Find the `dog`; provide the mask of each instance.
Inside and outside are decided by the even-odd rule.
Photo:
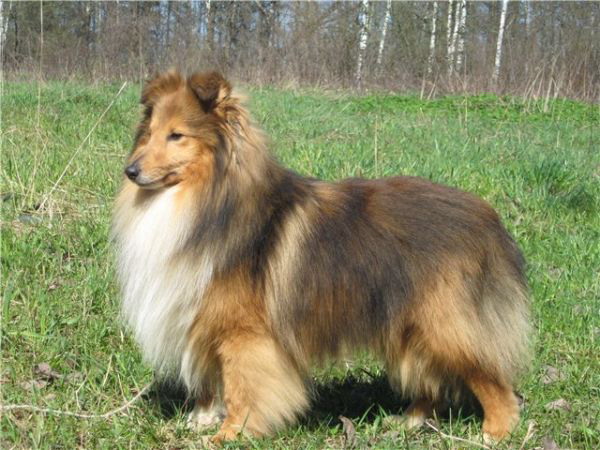
[[[401,176],[371,180],[355,178],[332,183],[304,177],[281,166],[269,151],[265,135],[253,124],[242,98],[218,72],[196,73],[188,77],[171,70],[145,83],[140,100],[144,110],[126,166],[123,185],[116,201],[112,228],[116,247],[123,313],[147,361],[160,373],[176,374],[196,403],[189,420],[199,428],[221,424],[213,442],[236,439],[240,432],[259,438],[295,421],[310,404],[309,367],[364,349],[381,359],[392,389],[414,401],[405,413],[407,427],[420,425],[447,399],[462,393],[475,396],[482,406],[484,439],[498,441],[510,434],[520,418],[514,385],[529,365],[530,308],[522,254],[491,206],[477,196],[416,177]]]

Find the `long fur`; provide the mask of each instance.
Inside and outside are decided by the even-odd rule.
[[[521,253],[491,207],[476,196],[415,177],[397,177],[375,180],[351,179],[330,183],[302,177],[280,166],[269,152],[262,133],[253,125],[239,97],[219,74],[196,74],[186,79],[176,73],[163,74],[146,85],[141,99],[146,110],[128,164],[138,163],[142,171],[135,183],[126,179],[115,208],[113,231],[117,245],[124,314],[149,362],[160,370],[177,372],[191,393],[204,401],[199,407],[223,406],[227,414],[217,439],[229,439],[242,429],[259,436],[291,422],[308,407],[307,374],[311,365],[363,348],[380,357],[386,367],[392,387],[412,398],[438,401],[450,391],[472,390],[484,407],[488,432],[495,438],[505,437],[516,421],[511,389],[529,362],[529,303]],[[159,137],[180,124],[187,131],[180,150],[169,150],[173,144]],[[160,178],[158,185],[142,184]]]

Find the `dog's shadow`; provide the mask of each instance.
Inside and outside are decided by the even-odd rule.
[[[324,425],[339,424],[339,416],[344,416],[356,421],[372,422],[376,417],[383,415],[401,414],[410,403],[403,399],[391,389],[386,377],[382,375],[365,379],[355,377],[351,375],[341,379],[328,380],[324,382],[317,382],[313,387],[313,400],[310,408],[299,422],[308,429],[318,428]]]
[[[379,376],[366,379],[359,379],[352,376],[348,376],[342,379],[335,379],[322,382],[315,382],[312,387],[313,400],[309,409],[300,420],[300,424],[309,429],[339,423],[339,416],[345,416],[354,420],[361,420],[372,421],[375,417],[383,415],[399,414],[406,409],[408,403],[393,392],[384,376]],[[179,414],[185,414],[193,409],[193,400],[187,398],[185,390],[182,386],[168,381],[156,381],[154,386],[146,396],[147,401],[154,403],[163,417],[169,419]]]

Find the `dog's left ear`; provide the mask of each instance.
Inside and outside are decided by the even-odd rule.
[[[180,73],[174,70],[170,70],[161,74],[156,75],[145,83],[143,88],[140,102],[147,107],[152,107],[161,96],[174,91],[180,87],[183,84],[184,80]]]
[[[230,96],[232,90],[231,85],[220,73],[214,71],[212,72],[195,73],[188,78],[188,84],[197,97],[205,112],[210,112],[216,108],[221,102]]]

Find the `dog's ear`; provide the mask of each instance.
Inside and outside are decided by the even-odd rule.
[[[170,92],[174,91],[182,85],[184,81],[182,76],[176,71],[172,70],[155,76],[146,82],[142,90],[141,103],[148,107],[152,107],[160,96]]]
[[[188,84],[197,97],[204,111],[208,113],[213,110],[224,100],[230,96],[232,90],[231,85],[220,73],[213,71],[211,72],[195,73],[188,78]]]

